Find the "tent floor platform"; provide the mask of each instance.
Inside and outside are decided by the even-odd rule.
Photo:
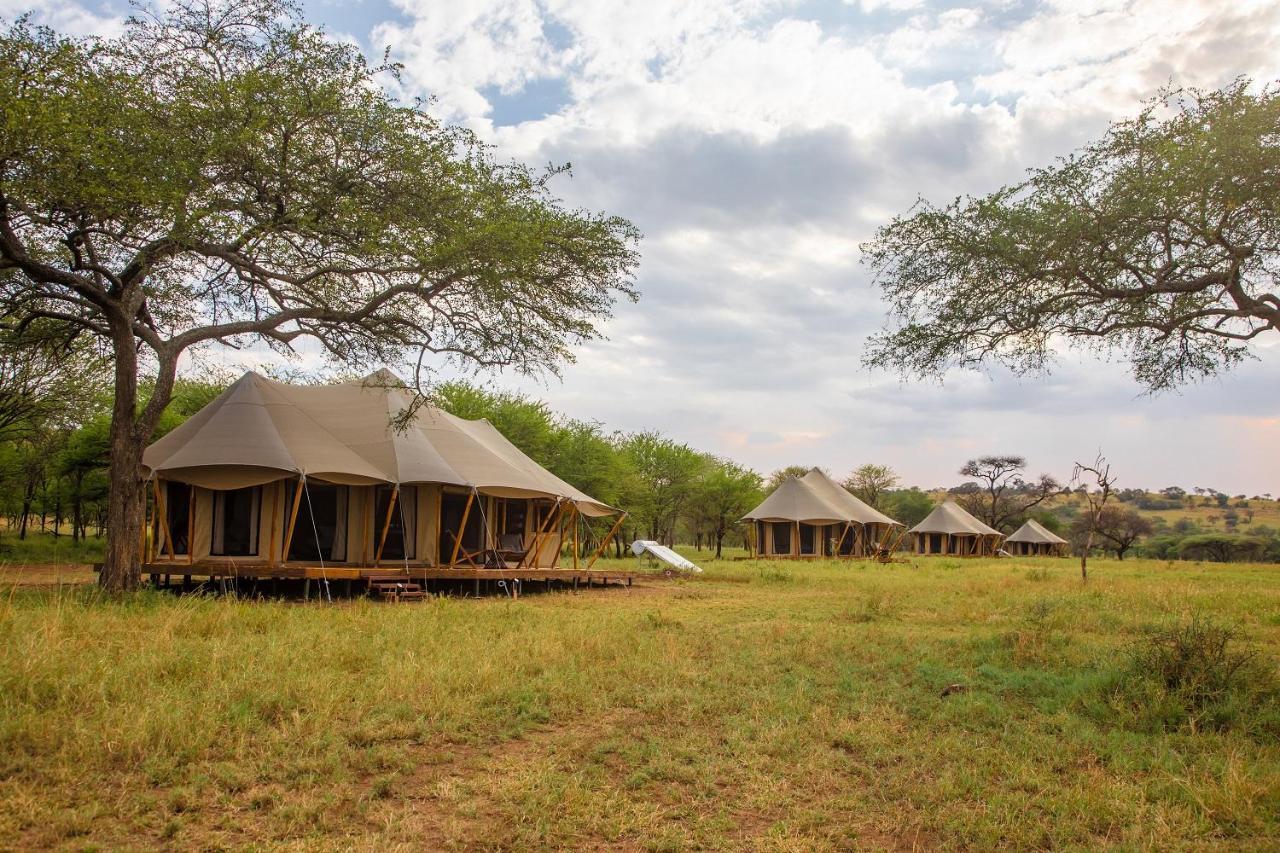
[[[262,580],[316,580],[371,581],[406,580],[420,581],[435,580],[480,580],[559,581],[591,584],[624,583],[629,586],[639,572],[560,567],[496,568],[410,566],[406,569],[392,566],[367,567],[305,565],[292,563],[285,564],[205,562],[191,563],[150,563],[142,566],[142,574],[156,580],[162,577],[191,579],[226,580],[236,578]]]

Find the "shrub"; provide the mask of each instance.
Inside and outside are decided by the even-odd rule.
[[[1237,630],[1196,616],[1190,620],[1154,630],[1129,648],[1127,667],[1110,688],[1113,707],[1124,710],[1143,728],[1184,728],[1194,731],[1235,729],[1273,734],[1280,730],[1280,698],[1274,666],[1268,665],[1254,650],[1241,646]]]

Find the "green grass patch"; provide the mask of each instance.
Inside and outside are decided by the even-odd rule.
[[[1070,560],[919,560],[907,563],[708,561],[705,575],[647,579],[635,588],[400,605],[353,601],[324,605],[141,594],[114,601],[89,588],[9,588],[0,599],[0,835],[16,847],[618,847],[680,850],[713,848],[1274,846],[1280,839],[1280,741],[1272,676],[1280,653],[1280,576],[1273,567],[1094,561],[1087,586]]]

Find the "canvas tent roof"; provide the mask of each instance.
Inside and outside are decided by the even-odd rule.
[[[1023,542],[1037,544],[1068,544],[1066,540],[1050,531],[1037,521],[1029,519],[1016,531],[1006,538],[1006,542]]]
[[[743,518],[764,521],[796,521],[808,523],[840,523],[844,522],[898,524],[892,519],[878,512],[855,497],[816,468],[803,477],[788,477],[759,505]]]
[[[909,531],[913,533],[941,533],[953,535],[1004,535],[988,526],[973,516],[953,501],[947,500],[935,507],[929,515]]]
[[[401,382],[384,370],[363,379],[321,386],[293,386],[249,372],[190,419],[150,446],[143,456],[144,473],[218,489],[238,488],[298,475],[348,485],[383,483],[438,483],[475,488],[487,494],[510,497],[555,497],[573,501],[585,515],[608,515],[616,511],[571,486],[529,458],[486,421],[463,420],[428,404],[421,406],[402,430],[392,424],[413,401]]]

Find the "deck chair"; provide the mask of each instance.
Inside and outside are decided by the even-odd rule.
[[[457,551],[458,563],[464,563],[474,568],[480,568],[486,565],[488,555],[486,549],[469,550],[465,544],[458,545],[458,533],[446,529],[445,534],[447,538],[447,554],[452,555],[456,546]]]
[[[524,560],[532,546],[532,541],[526,546],[524,534],[516,533],[502,534],[498,539],[498,546],[495,550],[496,555],[502,563],[514,562],[518,564]]]

